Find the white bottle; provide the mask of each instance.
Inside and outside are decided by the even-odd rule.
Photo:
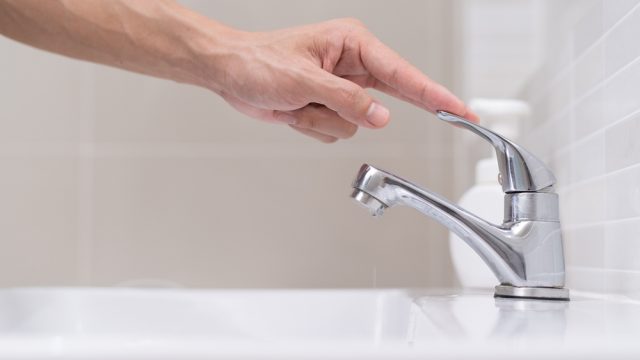
[[[504,194],[497,180],[498,170],[497,161],[494,156],[479,161],[476,166],[476,180],[474,185],[462,195],[459,205],[463,208],[494,224],[502,224],[503,212],[503,198]],[[456,275],[462,286],[468,288],[491,288],[498,284],[496,277],[471,247],[456,235],[451,232],[450,237],[450,250]]]
[[[498,180],[499,171],[495,153],[492,156],[481,160],[476,165],[475,184],[463,194],[459,202],[461,207],[494,224],[501,224],[503,220],[503,202],[504,194]],[[479,115],[482,125],[510,139],[515,139],[518,134],[518,124],[530,114],[529,106],[521,101],[504,99],[477,99],[470,102],[470,109]],[[492,288],[499,283],[494,274],[477,254],[461,239],[457,235],[450,233],[450,250],[456,275],[463,288]]]

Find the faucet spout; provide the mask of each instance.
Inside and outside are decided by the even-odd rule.
[[[524,295],[511,292],[504,296],[568,299],[568,291],[564,288],[564,260],[560,227],[557,212],[557,195],[550,192],[535,192],[510,193],[505,195],[505,221],[499,225],[493,224],[451,203],[442,197],[432,192],[421,188],[401,178],[365,163],[360,169],[353,185],[354,189],[352,197],[369,209],[373,215],[381,215],[388,208],[398,205],[409,206],[434,219],[458,235],[478,254],[494,273],[503,288],[535,289],[534,293],[528,290]]]

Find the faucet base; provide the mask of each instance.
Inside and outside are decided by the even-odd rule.
[[[496,285],[494,295],[495,297],[516,298],[549,300],[554,300],[569,301],[569,289],[561,288],[537,287],[518,287],[507,285]]]

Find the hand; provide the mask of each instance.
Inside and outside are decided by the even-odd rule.
[[[477,117],[467,109],[462,102],[441,85],[433,81],[386,46],[367,30],[358,20],[342,19],[307,26],[264,33],[237,33],[222,61],[218,60],[218,74],[223,74],[212,89],[217,92],[236,109],[252,117],[271,122],[286,123],[299,132],[328,143],[354,136],[359,126],[375,129],[385,126],[389,120],[389,110],[370,96],[364,88],[373,88],[430,111],[445,110],[476,121]]]
[[[379,41],[358,20],[344,19],[307,26],[265,33],[248,33],[229,28],[181,6],[173,0],[140,1],[120,0],[103,1],[71,0],[0,0],[0,33],[40,48],[73,57],[118,67],[154,76],[205,87],[218,93],[241,112],[263,120],[290,124],[294,129],[325,142],[353,136],[359,127],[381,128],[389,121],[389,111],[366,92],[364,88],[374,88],[433,112],[441,109],[474,120],[476,116],[467,111],[463,103],[442,86],[434,82]]]

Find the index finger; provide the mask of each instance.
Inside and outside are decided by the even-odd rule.
[[[442,85],[432,80],[371,34],[366,34],[363,39],[360,50],[363,64],[369,73],[375,78],[389,86],[393,91],[389,94],[393,96],[401,95],[414,101],[430,111],[444,110],[475,121],[478,117],[468,110],[464,103]]]

